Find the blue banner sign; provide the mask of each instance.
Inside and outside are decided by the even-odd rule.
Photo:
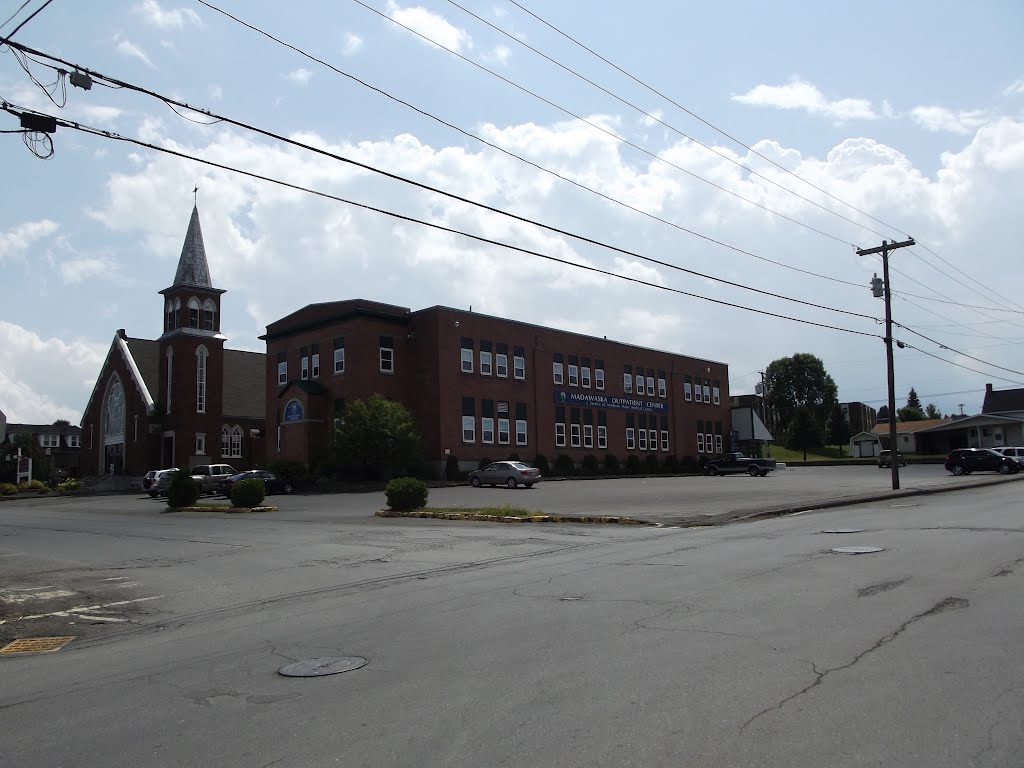
[[[603,394],[575,392],[560,390],[554,390],[554,402],[559,405],[586,407],[592,408],[635,411],[649,413],[668,414],[668,402],[664,400],[651,400],[637,397],[621,396],[611,396]]]
[[[304,417],[303,407],[300,401],[296,400],[290,400],[285,408],[284,419],[285,422],[293,422],[302,421]]]

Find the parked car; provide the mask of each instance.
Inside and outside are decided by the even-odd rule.
[[[709,460],[704,466],[704,474],[714,476],[727,474],[746,473],[753,477],[758,476],[765,476],[776,468],[776,460],[759,458],[747,457],[739,453],[728,453]]]
[[[1006,456],[1008,456],[1018,461],[1019,463],[1024,464],[1024,447],[1018,447],[999,447],[992,449]]]
[[[234,474],[220,482],[219,489],[226,496],[230,496],[233,485],[241,480],[258,479],[264,481],[265,491],[267,495],[276,493],[289,494],[293,492],[294,487],[291,481],[280,477],[267,470],[250,470]]]
[[[173,475],[180,470],[177,468],[158,470],[151,482],[148,492],[151,497],[166,496]]]
[[[964,475],[976,471],[996,471],[1002,474],[1008,474],[1020,472],[1022,465],[1015,459],[988,448],[968,448],[966,449],[956,449],[950,452],[945,461],[945,469],[955,475]]]
[[[892,462],[892,454],[891,450],[882,450],[877,457],[877,464],[879,468],[890,467]],[[900,466],[907,466],[907,460],[902,452],[897,452],[897,460]]]
[[[229,465],[225,464],[214,464],[212,465],[197,465],[191,471],[191,476],[200,485],[200,494],[210,493],[212,494],[217,493],[221,482],[229,477],[238,473],[236,469]]]
[[[161,470],[150,470],[144,477],[141,484],[143,490],[148,492],[153,484],[157,475]]]
[[[521,484],[528,488],[542,480],[539,470],[521,462],[513,461],[498,461],[490,464],[484,468],[469,472],[470,483],[476,488],[486,484],[493,487],[497,484],[503,484],[510,488],[514,488]]]

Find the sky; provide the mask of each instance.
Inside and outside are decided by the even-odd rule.
[[[0,48],[0,99],[108,134],[58,128],[49,159],[38,159],[18,133],[0,133],[0,408],[11,422],[79,421],[116,329],[152,340],[161,334],[161,290],[171,284],[194,201],[198,202],[213,284],[224,289],[222,327],[231,348],[261,351],[266,325],[310,303],[363,297],[416,309],[445,305],[726,362],[731,394],[751,393],[769,362],[801,352],[819,356],[838,385],[840,400],[885,404],[884,302],[869,287],[881,261],[855,251],[913,237],[918,244],[891,253],[896,397],[902,407],[911,388],[944,413],[980,413],[986,382],[999,389],[1024,386],[1024,58],[1024,5],[1014,1],[829,3],[679,2],[613,3],[602,0],[343,0],[290,3],[172,0],[87,3],[65,0],[0,0],[3,37],[42,7],[12,38],[23,45],[152,93],[109,87],[75,88],[39,55],[23,69],[9,47]],[[190,160],[198,158],[339,198],[348,203]],[[130,137],[189,157],[174,156],[111,137]],[[19,118],[0,112],[0,130],[17,131]],[[196,109],[171,108],[168,97]]]

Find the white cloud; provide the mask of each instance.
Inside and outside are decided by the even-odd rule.
[[[1024,77],[1017,79],[1003,90],[1003,95],[1007,96],[1024,94]]]
[[[93,123],[98,123],[105,124],[113,122],[124,113],[121,109],[114,107],[99,105],[83,104],[79,106],[79,112],[83,115],[85,119]]]
[[[304,68],[299,68],[290,72],[285,75],[286,79],[303,86],[307,85],[313,74],[311,70]]]
[[[913,121],[927,130],[934,132],[944,131],[966,135],[970,134],[990,119],[990,114],[983,110],[955,111],[939,106],[919,106],[912,109],[910,114]]]
[[[59,272],[64,283],[68,285],[78,284],[89,278],[108,274],[116,268],[114,262],[108,258],[96,257],[80,257],[59,262]]]
[[[57,337],[44,338],[35,332],[17,324],[0,320],[0,390],[3,394],[3,409],[9,422],[32,423],[50,423],[60,417],[79,424],[91,387],[87,382],[98,374],[107,346],[88,342],[70,335],[68,342]]]
[[[3,263],[5,259],[24,256],[26,251],[36,243],[50,236],[60,228],[58,223],[48,219],[44,219],[36,221],[24,222],[5,232],[0,232],[0,263]]]
[[[785,85],[778,86],[759,84],[746,93],[732,96],[733,100],[745,104],[775,107],[779,109],[801,109],[812,115],[819,115],[841,122],[857,119],[872,120],[878,117],[869,100],[850,98],[829,101],[819,89],[809,82],[799,80],[795,80]]]
[[[359,52],[362,48],[364,43],[362,38],[352,33],[346,32],[343,37],[342,46],[342,53],[346,56],[352,56]]]
[[[150,67],[155,68],[153,63],[142,49],[130,41],[123,38],[119,33],[114,36],[115,49],[122,54],[138,59]]]
[[[143,17],[146,22],[161,29],[182,29],[188,24],[196,26],[202,26],[202,20],[194,10],[187,8],[164,9],[156,0],[144,0],[134,6],[132,10]]]
[[[215,101],[221,101],[223,97],[223,89],[220,85],[216,84],[212,84],[208,86],[208,93],[210,98]]]
[[[499,45],[485,53],[480,57],[486,62],[503,65],[507,63],[511,56],[511,51],[507,46]]]
[[[406,27],[418,33],[429,40],[456,52],[463,52],[467,49],[472,47],[472,39],[466,31],[453,25],[442,16],[419,6],[401,7],[392,0],[388,0],[388,11],[391,18]]]

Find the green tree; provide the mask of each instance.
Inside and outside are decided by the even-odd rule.
[[[843,448],[849,441],[851,437],[849,424],[846,417],[843,412],[841,406],[837,403],[832,408],[827,426],[827,437],[829,444],[838,445],[840,452],[840,457],[843,457]]]
[[[409,464],[422,458],[422,441],[411,413],[401,403],[390,400],[377,393],[366,400],[355,400],[348,405],[344,418],[336,429],[335,446],[339,460],[361,467],[364,476],[390,478],[396,469],[403,469]]]
[[[907,405],[908,408],[913,408],[920,411],[924,410],[916,390],[912,387],[908,394]]]
[[[766,392],[766,404],[774,418],[774,429],[785,435],[797,410],[801,408],[808,408],[809,415],[820,425],[824,424],[832,407],[837,401],[837,386],[819,358],[807,353],[798,353],[790,357],[778,359],[769,364],[765,374]]]
[[[888,424],[889,418],[889,411],[887,405],[883,405],[877,410],[876,419],[876,424]]]
[[[934,404],[930,403],[925,407],[925,414],[928,419],[939,419],[943,417],[941,413]]]
[[[823,441],[822,429],[814,414],[811,406],[801,405],[793,411],[786,434],[786,447],[795,450],[803,450],[803,460],[806,461],[807,455],[807,449],[821,445]]]
[[[920,400],[914,388],[911,388],[907,400],[906,406],[897,410],[897,420],[904,422],[925,420],[926,416]]]
[[[22,433],[13,436],[3,445],[4,459],[16,456],[20,447],[22,456],[32,459],[32,479],[50,479],[52,472],[52,461],[40,444],[38,439],[30,434]],[[11,469],[12,477],[15,470]]]

